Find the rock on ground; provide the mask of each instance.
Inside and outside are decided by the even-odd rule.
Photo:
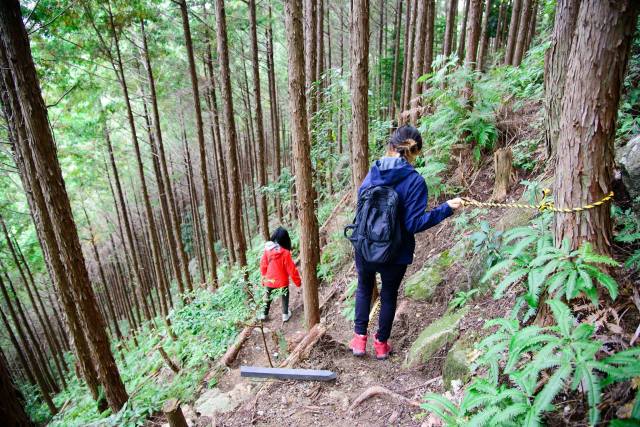
[[[426,362],[435,353],[444,346],[453,342],[458,337],[459,331],[459,324],[461,320],[467,313],[468,309],[464,308],[456,312],[445,315],[432,323],[424,329],[415,341],[407,354],[404,364],[405,367],[411,368]]]

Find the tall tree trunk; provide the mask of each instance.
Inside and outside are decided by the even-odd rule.
[[[267,182],[265,160],[265,142],[263,118],[260,76],[259,71],[259,61],[257,33],[257,24],[255,0],[249,0],[252,55],[252,69],[254,85],[254,101],[256,128],[256,152],[257,156],[256,160],[257,170],[258,185],[261,189],[266,186]],[[259,190],[258,199],[258,221],[263,239],[268,241],[269,237],[269,231],[267,205],[267,201],[264,193]],[[322,22],[321,16],[319,17],[320,23]]]
[[[389,100],[389,118],[392,119],[395,117],[396,109],[397,95],[398,73],[400,54],[400,46],[401,24],[403,0],[397,0],[396,7],[396,14],[394,22],[394,55],[392,76],[391,89]]]
[[[4,47],[3,67],[8,67],[13,80],[17,102],[11,103],[20,107],[27,132],[27,138],[17,140],[21,146],[21,154],[31,156],[35,167],[36,176],[30,177],[41,187],[46,203],[45,208],[51,212],[50,218],[58,242],[49,242],[52,246],[57,245],[62,261],[65,266],[82,321],[87,333],[100,379],[109,405],[115,413],[127,402],[128,396],[110,348],[102,317],[98,311],[95,296],[91,287],[63,178],[56,154],[56,150],[30,49],[27,33],[23,23],[18,2],[14,0],[5,2],[0,7],[0,39]],[[55,257],[56,251],[49,251]]]
[[[2,401],[2,405],[0,405],[0,417],[7,426],[30,426],[34,425],[29,418],[24,408],[25,402],[22,394],[12,380],[4,353],[0,349],[0,401]]]
[[[161,206],[169,219],[170,227],[172,234],[168,233],[169,240],[171,245],[176,244],[179,257],[179,267],[181,271],[178,275],[177,279],[180,286],[182,280],[180,275],[183,274],[189,291],[193,291],[193,286],[191,277],[188,267],[188,259],[184,247],[181,234],[180,221],[175,208],[175,202],[168,169],[160,123],[158,103],[154,76],[150,60],[145,29],[143,20],[140,21],[143,46],[143,54],[144,62],[150,89],[155,141],[158,145],[159,162],[161,169],[161,175],[160,180],[163,184],[166,198]]]
[[[443,53],[446,58],[453,52],[453,45],[455,38],[455,24],[458,6],[458,0],[449,0],[447,9],[446,18],[445,30],[443,44]]]
[[[507,46],[506,46],[504,63],[507,65],[512,65],[515,51],[515,44],[516,46],[520,19],[522,4],[524,0],[513,0],[511,11],[511,15],[508,33]]]
[[[426,18],[428,5],[426,0],[418,0],[417,5],[415,27],[416,28],[414,44],[414,51],[412,57],[407,59],[412,61],[411,84],[411,90],[409,100],[409,107],[412,112],[410,117],[412,122],[415,124],[418,118],[417,109],[419,106],[419,95],[421,91],[421,84],[417,81],[422,74],[423,66],[423,59],[426,35]],[[362,178],[367,175],[365,174]],[[368,169],[368,161],[367,166]]]
[[[352,173],[352,189],[357,197],[357,190],[367,174],[369,167],[368,138],[368,59],[369,37],[369,0],[354,0],[351,18],[350,57],[350,68],[352,73],[350,82],[352,111],[350,138]]]
[[[460,33],[457,53],[458,57],[458,61],[461,65],[465,58],[465,54],[467,31],[467,25],[468,21],[470,4],[470,0],[465,0],[465,7],[462,21],[460,29]]]
[[[38,386],[38,383],[35,378],[33,371],[30,366],[25,355],[25,353],[20,345],[11,325],[8,320],[1,307],[0,308],[0,315],[2,319],[5,329],[14,348],[18,357],[18,360],[23,369],[25,375],[29,383],[35,386]]]
[[[292,118],[291,123],[291,130],[294,148],[296,168],[295,169],[297,200],[299,207],[301,260],[302,272],[304,306],[306,327],[310,330],[320,319],[318,289],[318,281],[316,270],[319,260],[319,243],[318,224],[314,206],[309,133],[306,112],[305,97],[304,60],[302,22],[302,7],[301,0],[286,0],[285,5],[285,21],[288,45],[288,53],[289,75],[288,79],[289,93],[289,105]]]
[[[138,297],[142,303],[143,312],[145,316],[146,320],[151,320],[151,315],[144,291],[145,283],[141,274],[142,269],[139,254],[136,248],[132,226],[129,215],[127,210],[124,196],[115,159],[113,148],[108,129],[104,123],[104,138],[106,143],[117,192],[120,206],[120,210],[129,249],[129,254],[132,267],[137,284]]]
[[[317,67],[317,54],[316,50],[317,46],[317,4],[318,0],[304,0],[304,33],[305,65],[306,91],[308,97],[307,102],[307,120],[309,128],[310,139],[311,141],[311,129],[313,126],[313,114],[317,111],[316,94],[316,89],[313,84],[317,81],[318,76],[316,75]]]
[[[555,168],[554,203],[557,208],[579,207],[599,200],[610,191],[613,178],[613,158],[617,111],[632,38],[640,5],[637,1],[625,0],[614,2],[594,0],[583,0],[580,6],[571,53],[568,60],[567,81],[572,83],[572,90],[565,93],[563,101],[558,144],[558,151],[563,156],[556,156]],[[566,238],[574,249],[585,241],[592,243],[595,251],[602,254],[611,254],[612,227],[609,204],[577,213],[555,213],[555,239],[558,246]]]
[[[495,42],[493,48],[493,52],[494,54],[502,47],[503,43],[503,38],[504,28],[506,24],[505,20],[506,18],[506,8],[508,5],[508,0],[504,1],[500,1],[498,16],[496,26],[496,31]]]
[[[109,288],[109,284],[106,277],[101,259],[96,245],[94,232],[92,226],[85,208],[83,206],[83,209],[89,230],[90,236],[90,242],[98,268],[100,279],[106,292],[106,303],[109,314],[112,320],[117,339],[122,341],[123,336],[119,326],[118,321],[113,304],[113,296],[111,291]]]
[[[538,0],[533,0],[531,16],[528,27],[525,44],[524,50],[525,54],[530,48],[531,43],[534,37],[537,23],[538,13],[538,7],[539,3]]]
[[[277,93],[275,78],[275,71],[273,49],[272,8],[269,2],[269,16],[268,25],[266,30],[267,52],[267,62],[270,106],[271,124],[271,135],[274,153],[273,170],[273,179],[275,182],[279,181],[281,173],[281,144],[279,132],[280,128],[279,123]],[[283,222],[283,215],[281,198],[278,193],[275,198],[277,217],[279,222]]]
[[[426,33],[422,74],[427,74],[432,72],[432,64],[434,57],[435,28],[436,4],[435,0],[427,0],[426,32]]]
[[[569,57],[572,50],[572,46],[581,0],[558,0],[556,8],[554,27],[549,47],[545,54],[544,90],[545,112],[544,120],[545,134],[545,145],[547,157],[551,157],[555,155],[557,145],[563,97]]]
[[[44,400],[52,415],[56,414],[58,410],[52,400],[51,395],[50,387],[44,373],[45,366],[42,366],[38,361],[35,354],[28,341],[22,325],[28,326],[25,322],[19,319],[11,301],[4,282],[0,275],[0,289],[4,298],[19,337],[21,341],[32,371]],[[3,321],[7,329],[11,328],[8,321],[2,312]]]
[[[411,95],[412,68],[413,64],[416,20],[416,12],[418,0],[408,0],[410,7],[408,7],[407,14],[408,19],[407,33],[405,46],[403,80],[403,94],[402,96],[400,114],[408,109]]]
[[[522,9],[518,29],[518,34],[513,56],[512,65],[519,66],[525,53],[527,38],[532,12],[534,0],[522,0]]]
[[[241,266],[246,266],[246,243],[244,234],[242,229],[241,186],[236,154],[238,143],[233,107],[233,103],[230,76],[229,57],[224,0],[216,0],[217,10],[217,31],[218,53],[220,68],[221,86],[220,90],[222,95],[226,143],[227,148],[226,155],[226,169],[229,174],[231,218],[232,232],[236,262]]]
[[[203,200],[205,211],[206,239],[207,244],[206,249],[212,282],[217,286],[217,271],[216,269],[217,259],[215,251],[213,217],[213,208],[210,196],[207,167],[204,132],[196,68],[195,62],[188,14],[186,0],[179,0],[179,5],[181,14],[190,75],[194,104],[198,143],[200,154],[200,172],[203,183]]]
[[[492,0],[485,0],[485,4],[484,13],[482,19],[480,39],[477,56],[477,68],[480,72],[484,70],[486,56],[487,56],[489,36],[489,21],[491,12],[491,8]],[[502,7],[502,4],[499,6]]]
[[[468,14],[467,31],[465,51],[465,66],[472,70],[474,70],[476,66],[476,60],[480,34],[480,28],[482,13],[482,0],[471,0],[468,4]]]

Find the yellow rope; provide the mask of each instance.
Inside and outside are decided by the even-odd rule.
[[[369,321],[372,321],[376,316],[379,311],[380,307],[380,299],[379,297],[377,298],[369,317]]]
[[[543,189],[543,201],[538,205],[511,203],[480,202],[472,198],[462,197],[463,206],[490,207],[501,208],[535,209],[541,212],[548,211],[564,213],[576,213],[595,208],[604,204],[611,200],[614,196],[613,190],[600,200],[581,207],[571,208],[556,208],[551,201],[545,202],[546,197],[550,195],[551,191],[548,189]]]

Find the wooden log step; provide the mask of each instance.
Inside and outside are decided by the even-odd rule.
[[[249,366],[241,366],[240,369],[241,377],[265,378],[269,378],[287,380],[320,381],[330,381],[336,379],[336,373],[331,371],[325,370],[302,369],[282,368],[273,368]]]

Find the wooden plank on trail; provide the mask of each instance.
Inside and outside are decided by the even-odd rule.
[[[269,378],[287,380],[323,381],[330,381],[336,379],[336,373],[331,371],[325,370],[302,369],[282,368],[273,368],[249,366],[241,366],[240,369],[241,377],[265,378]]]

